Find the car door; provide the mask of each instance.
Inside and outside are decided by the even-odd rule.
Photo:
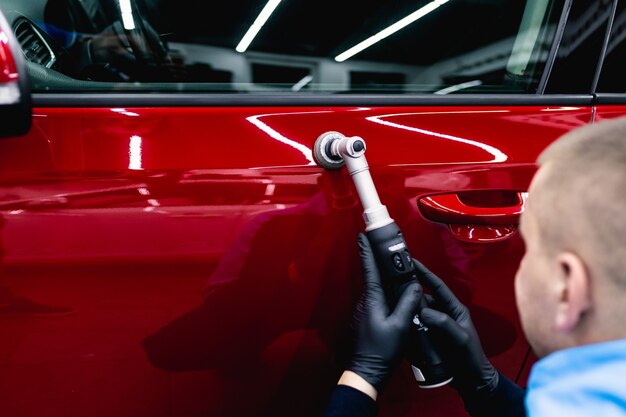
[[[329,2],[302,5],[274,2],[233,2],[217,12],[212,5],[186,1],[98,2],[2,0],[0,6],[11,23],[27,59],[34,94],[33,127],[27,136],[0,140],[0,203],[2,251],[0,292],[0,411],[3,415],[118,416],[246,416],[319,415],[350,354],[350,321],[363,284],[355,235],[363,230],[362,207],[346,171],[327,171],[316,165],[311,151],[316,138],[329,130],[362,137],[368,146],[366,154],[380,198],[403,231],[412,254],[442,278],[469,308],[490,361],[507,377],[524,382],[523,370],[533,362],[518,320],[512,282],[524,248],[516,227],[539,152],[558,136],[593,119],[592,85],[613,8],[612,2],[530,1],[504,6],[495,1],[371,2],[351,3],[343,15]],[[463,404],[450,387],[428,390],[418,388],[408,363],[402,362],[379,399],[380,415],[464,415]],[[353,55],[350,46],[368,45],[403,22],[404,27]],[[255,27],[263,27],[249,43],[243,39]]]

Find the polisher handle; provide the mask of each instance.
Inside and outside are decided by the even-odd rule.
[[[417,281],[417,271],[413,262],[413,258],[409,252],[401,231],[395,222],[382,227],[367,231],[366,234],[370,242],[382,279],[387,298],[393,308],[406,287],[411,283]],[[413,319],[414,326],[411,333],[407,357],[412,366],[415,377],[419,386],[423,388],[433,388],[445,385],[453,379],[445,368],[443,361],[434,347],[431,340],[429,329],[419,320],[419,313]],[[425,307],[424,300],[419,309]]]

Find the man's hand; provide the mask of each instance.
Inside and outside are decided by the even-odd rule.
[[[429,307],[422,309],[420,316],[422,320],[435,334],[439,338],[440,346],[446,350],[441,352],[448,367],[454,377],[452,384],[465,400],[471,400],[472,397],[493,392],[498,384],[499,374],[489,361],[484,353],[477,333],[473,324],[467,307],[461,303],[443,281],[418,261],[413,259],[418,272],[418,277],[421,283],[430,290],[432,299],[429,296]]]
[[[109,26],[91,38],[90,45],[90,52],[92,63],[101,64],[110,64],[120,68],[128,68],[137,65],[137,60],[119,23],[116,23]]]
[[[409,284],[400,297],[394,310],[391,312],[386,299],[377,265],[368,240],[364,234],[359,234],[358,239],[365,283],[362,295],[358,303],[354,317],[355,344],[352,358],[347,369],[355,373],[374,387],[377,392],[381,390],[394,367],[401,359],[403,345],[407,337],[422,294],[421,286],[417,283]]]

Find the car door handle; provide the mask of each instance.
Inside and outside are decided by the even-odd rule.
[[[524,192],[517,192],[515,195],[517,200],[513,205],[490,207],[484,207],[469,205],[463,202],[458,194],[454,193],[436,195],[424,197],[419,200],[419,207],[425,217],[430,220],[443,223],[452,224],[491,225],[514,225],[518,224],[520,215],[524,210],[525,205],[528,193]]]

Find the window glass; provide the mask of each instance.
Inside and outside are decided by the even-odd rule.
[[[251,93],[285,92],[299,94],[326,93],[419,93],[451,94],[487,92],[502,93],[534,93],[548,55],[563,6],[563,0],[372,0],[344,1],[338,8],[336,0],[235,0],[217,3],[204,0],[0,0],[0,6],[9,17],[27,59],[34,91],[72,92],[115,91],[173,91]]]
[[[614,19],[601,73],[596,91],[607,93],[626,93],[626,80],[624,76],[626,69],[626,2],[620,0]]]
[[[592,93],[593,84],[602,48],[607,32],[607,26],[611,16],[613,7],[613,0],[598,0],[594,1],[574,1],[568,16],[568,21],[561,39],[554,64],[546,88],[546,93],[583,94],[588,94]]]

